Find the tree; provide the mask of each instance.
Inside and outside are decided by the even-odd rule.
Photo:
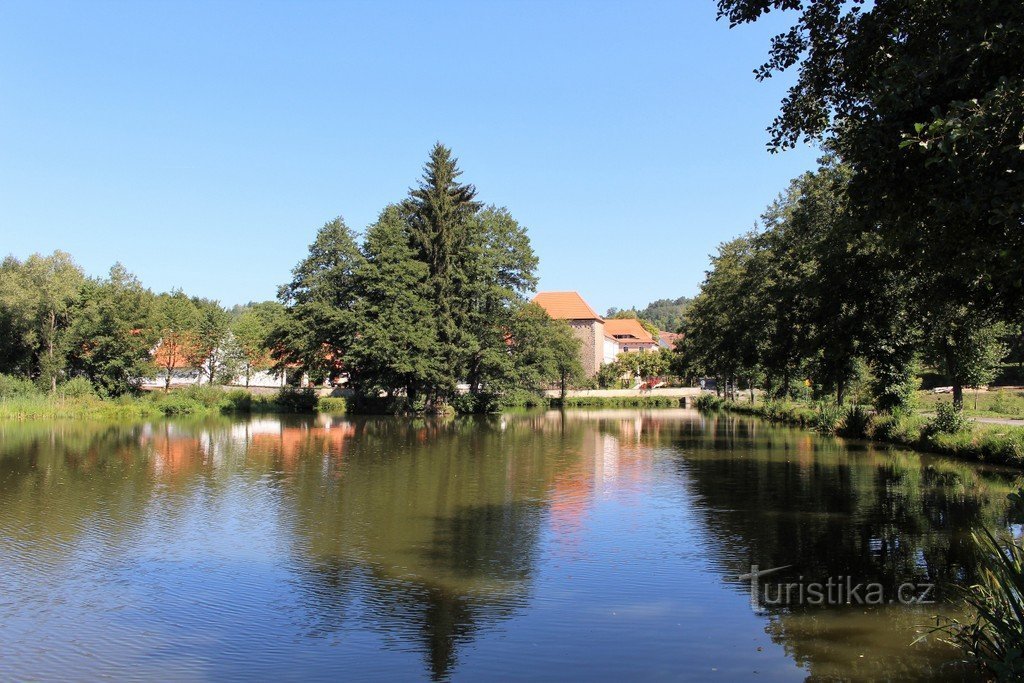
[[[292,270],[292,281],[279,289],[279,299],[288,309],[286,321],[272,336],[273,352],[282,371],[289,365],[297,365],[307,372],[314,381],[319,382],[337,377],[342,372],[341,359],[353,342],[355,331],[355,320],[352,313],[358,294],[354,275],[362,260],[353,232],[346,226],[342,218],[338,217],[327,223],[319,230],[307,256]]]
[[[938,322],[926,337],[930,360],[943,370],[953,384],[953,405],[958,411],[963,409],[963,388],[967,386],[976,388],[993,380],[999,363],[1006,354],[1006,347],[1002,341],[1005,334],[1005,327],[1001,324],[986,324],[966,309],[951,310],[949,316]]]
[[[496,395],[516,389],[539,391],[557,383],[563,400],[569,387],[583,378],[584,373],[580,357],[581,342],[565,321],[552,319],[542,307],[532,302],[517,304],[506,324],[506,336],[504,342],[511,369],[507,374],[493,380]]]
[[[417,257],[417,251],[413,248],[406,218],[400,206],[392,205],[381,212],[376,223],[367,230],[362,251],[363,257],[354,274],[358,296],[354,309],[356,335],[345,357],[346,363],[352,370],[352,383],[361,397],[374,398],[383,391],[392,397],[403,395],[410,409],[417,406],[420,399],[443,378],[436,328],[431,323],[436,309],[428,282],[428,265]]]
[[[693,371],[714,376],[734,387],[736,376],[748,376],[756,371],[765,333],[765,311],[760,298],[760,291],[764,281],[759,274],[757,260],[762,258],[758,251],[759,247],[754,232],[720,245],[717,255],[712,257],[712,267],[707,273],[700,292],[687,313],[684,329],[687,336],[686,347],[688,362]]]
[[[138,390],[143,378],[151,375],[155,370],[151,360],[151,350],[158,339],[153,318],[154,296],[119,263],[111,268],[107,279],[89,279],[85,281],[79,307],[75,312],[68,336],[69,359],[71,372],[87,377],[102,395],[116,396]]]
[[[159,341],[153,355],[154,362],[164,374],[165,391],[169,391],[173,375],[178,369],[199,367],[205,361],[208,348],[202,337],[203,317],[196,303],[181,291],[177,290],[171,293],[160,294],[154,302],[154,323],[159,336]]]
[[[621,318],[625,313],[627,317],[634,317],[648,324],[652,325],[659,330],[676,332],[682,327],[685,314],[692,302],[692,298],[683,296],[675,299],[661,299],[650,302],[643,310],[630,309],[624,310],[612,307],[608,310],[606,318]]]
[[[240,311],[230,325],[230,348],[248,387],[253,374],[273,367],[273,359],[271,355],[270,340],[274,330],[282,325],[285,309],[280,303],[271,301],[258,304],[250,304]]]
[[[40,384],[53,391],[66,368],[66,354],[65,333],[70,324],[70,314],[80,295],[84,277],[81,270],[66,252],[56,251],[51,256],[31,255],[23,264],[9,258],[0,269],[0,305],[6,312],[4,318],[21,336],[20,347],[31,354],[30,371]]]
[[[237,353],[233,350],[229,334],[232,316],[216,301],[195,297],[193,301],[198,313],[198,336],[200,347],[199,352],[203,358],[201,370],[209,384],[230,382],[234,377],[238,368]]]
[[[947,308],[968,304],[975,315],[1019,321],[1024,299],[1024,230],[1024,153],[1024,6],[1021,2],[964,0],[877,0],[873,3],[820,0],[798,3],[787,0],[719,0],[719,14],[733,25],[750,22],[773,10],[797,10],[797,20],[790,30],[773,39],[769,60],[756,72],[760,80],[799,65],[799,73],[771,127],[771,149],[782,149],[803,140],[822,139],[851,169],[850,212],[863,235],[878,238],[881,250],[893,253],[900,272],[918,287],[913,298],[939,316]]]
[[[538,262],[525,230],[510,214],[507,209],[488,206],[471,218],[465,273],[464,299],[458,303],[464,310],[466,348],[464,376],[473,395],[489,394],[496,395],[515,382],[515,376],[523,370],[509,354],[510,321],[517,312],[522,312],[526,299],[525,293],[536,287],[535,270]]]
[[[450,149],[437,142],[432,150],[418,187],[411,190],[403,208],[408,218],[412,243],[427,266],[427,280],[436,311],[432,323],[436,329],[441,365],[445,373],[442,381],[431,387],[428,402],[434,410],[452,395],[461,372],[466,367],[467,349],[472,344],[467,318],[470,312],[466,306],[467,266],[466,261],[470,238],[470,222],[481,206],[475,199],[476,190],[473,186],[459,183],[460,171]]]

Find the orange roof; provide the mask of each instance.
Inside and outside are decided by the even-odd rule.
[[[600,316],[589,306],[576,291],[567,292],[540,292],[535,296],[533,301],[542,307],[553,319],[574,320],[603,320]]]
[[[647,343],[654,344],[655,342],[649,331],[636,319],[607,319],[605,322],[605,333],[617,337],[620,342],[627,343]]]
[[[677,343],[684,338],[685,335],[681,333],[677,333],[662,331],[658,333],[661,341],[670,348],[674,348]]]

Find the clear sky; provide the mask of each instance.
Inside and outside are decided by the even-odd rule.
[[[765,151],[766,132],[788,81],[756,82],[751,70],[765,58],[769,37],[783,27],[780,18],[733,30],[716,20],[713,0],[661,2],[151,2],[0,2],[0,251],[22,258],[34,252],[69,251],[89,274],[102,274],[119,260],[156,291],[177,288],[229,304],[272,298],[321,225],[338,214],[359,231],[416,182],[431,145],[439,140],[452,148],[483,201],[506,206],[528,230],[540,259],[540,289],[577,289],[599,311],[696,293],[714,246],[746,230],[790,179],[813,165],[817,152],[809,147],[774,156]]]

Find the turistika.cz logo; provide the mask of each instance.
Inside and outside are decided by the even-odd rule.
[[[894,592],[887,592],[885,585],[877,582],[859,582],[850,576],[829,577],[824,581],[808,581],[802,576],[791,582],[768,582],[761,580],[766,577],[790,569],[792,565],[762,569],[757,565],[752,565],[749,573],[738,575],[738,580],[750,582],[751,606],[756,613],[768,608],[794,606],[867,605],[871,606],[890,604],[915,605],[934,604],[934,584],[906,582],[896,587]]]

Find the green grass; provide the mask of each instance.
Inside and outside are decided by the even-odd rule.
[[[728,402],[706,393],[696,400],[697,408],[706,411],[724,410],[731,413],[750,415],[774,422],[788,424],[853,438],[862,438],[897,445],[924,452],[943,454],[958,458],[1024,467],[1024,427],[982,424],[968,422],[951,433],[945,430],[936,417],[930,419],[918,414],[888,415],[877,415],[860,406],[850,406],[837,415],[834,406],[816,405],[792,402]]]
[[[1024,391],[1017,389],[1002,389],[991,391],[979,391],[976,396],[974,390],[964,389],[964,410],[967,415],[974,417],[982,417],[1017,418],[1024,419]],[[916,397],[916,408],[923,412],[934,412],[939,404],[951,402],[952,398],[951,394],[935,394],[929,391],[919,391]]]
[[[273,395],[255,395],[241,389],[224,390],[218,387],[192,386],[166,392],[156,391],[133,396],[104,399],[91,394],[67,393],[59,390],[55,393],[45,393],[19,385],[17,392],[11,391],[0,397],[0,420],[63,419],[138,419],[164,417],[256,413],[310,413],[318,411],[336,413],[345,413],[346,403],[344,398],[327,397],[318,398],[313,390],[286,388]]]
[[[624,408],[643,407],[647,408],[654,407],[679,407],[681,403],[681,398],[657,396],[597,397],[579,396],[581,397],[568,397],[564,399],[554,398],[549,399],[550,407],[575,408]]]

